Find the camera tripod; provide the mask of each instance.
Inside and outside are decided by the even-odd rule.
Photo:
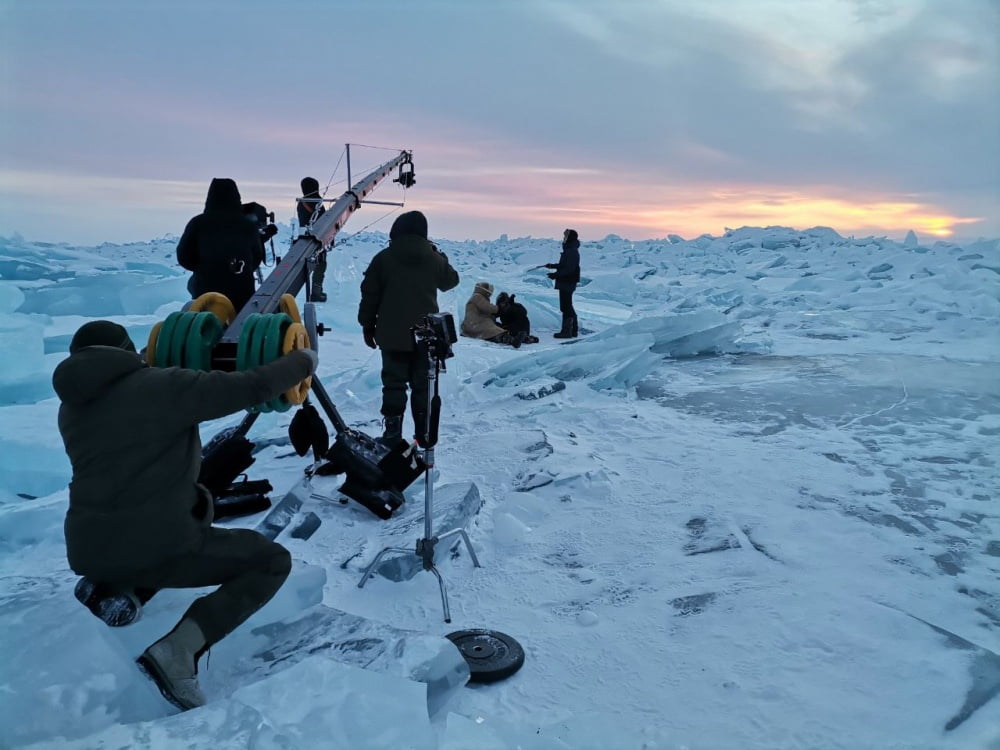
[[[358,584],[358,588],[362,588],[373,573],[384,556],[391,552],[414,554],[421,560],[423,570],[432,572],[438,580],[441,596],[445,623],[451,622],[449,605],[445,583],[434,563],[435,548],[437,544],[453,536],[460,536],[464,542],[475,567],[481,567],[466,531],[457,527],[434,537],[432,527],[432,514],[433,492],[432,472],[434,467],[434,447],[437,442],[441,402],[438,387],[438,374],[442,367],[443,357],[438,350],[440,343],[433,335],[428,340],[422,339],[416,331],[418,351],[426,351],[428,370],[428,399],[422,434],[418,436],[417,443],[424,450],[423,457],[426,465],[425,484],[424,537],[416,541],[415,550],[398,547],[384,547],[367,568]]]

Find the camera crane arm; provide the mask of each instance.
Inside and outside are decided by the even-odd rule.
[[[332,244],[336,235],[373,189],[396,169],[400,170],[399,183],[408,188],[413,180],[406,177],[412,174],[412,151],[403,151],[395,157],[374,170],[342,195],[304,234],[296,239],[291,248],[260,286],[255,293],[224,332],[219,344],[222,350],[227,344],[232,346],[234,352],[239,340],[243,325],[247,318],[254,313],[266,314],[278,311],[281,297],[287,293],[295,297],[308,281],[309,273],[317,255]],[[409,171],[405,170],[404,165],[409,165]]]
[[[288,252],[272,270],[251,298],[224,331],[212,353],[213,366],[218,369],[229,370],[236,369],[237,351],[244,325],[252,314],[271,314],[279,311],[281,298],[285,294],[296,296],[307,283],[318,254],[331,245],[336,235],[373,189],[395,170],[399,170],[396,180],[406,189],[414,184],[412,152],[404,150],[361,179],[332,204],[330,208],[297,238]],[[319,379],[313,376],[311,389],[339,434],[348,428]],[[311,348],[318,351],[318,341],[311,340]],[[257,417],[250,415],[250,424]]]

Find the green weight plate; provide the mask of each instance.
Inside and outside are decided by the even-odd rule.
[[[178,320],[183,313],[179,312],[175,312],[169,314],[164,321],[157,338],[155,356],[155,360],[158,367],[167,367],[171,366],[170,355],[171,342]]]
[[[284,336],[288,328],[293,322],[291,317],[286,314],[272,314],[266,327],[263,345],[264,361],[268,363],[277,360],[282,354]],[[287,411],[291,406],[281,394],[273,399],[266,403],[271,411],[281,412]]]
[[[170,346],[170,359],[168,363],[170,366],[187,367],[185,355],[185,348],[187,339],[187,335],[193,323],[197,313],[183,312],[177,320],[171,339]]]
[[[253,331],[262,316],[257,313],[253,313],[243,322],[238,343],[237,356],[237,370],[241,371],[249,369],[254,365],[250,364],[251,358],[253,335]]]
[[[188,333],[185,349],[186,366],[193,370],[211,371],[212,350],[223,334],[223,327],[217,316],[210,312],[205,311],[194,313],[195,317]]]
[[[281,357],[285,331],[293,321],[287,314],[280,313],[269,316],[269,320],[264,333],[263,350],[264,354],[263,363],[270,363]]]

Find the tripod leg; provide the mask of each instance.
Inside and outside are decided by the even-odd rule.
[[[468,535],[464,529],[457,529],[464,542],[472,560],[474,567],[481,567]]]
[[[442,577],[436,567],[432,566],[428,569],[437,577],[441,595],[445,623],[451,623],[449,604],[445,584]]]
[[[444,533],[438,536],[438,542],[451,536],[460,535],[463,539],[472,561],[475,567],[482,567],[479,562],[466,531],[460,528],[455,528]]]
[[[401,552],[409,554],[412,554],[412,550],[398,548],[386,547],[379,552],[372,562],[366,569],[361,579],[357,585],[361,589],[367,581],[373,574],[383,556],[390,552]]]

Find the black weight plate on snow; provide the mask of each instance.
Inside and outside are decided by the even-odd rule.
[[[514,638],[501,632],[487,629],[473,629],[456,631],[445,636],[455,644],[470,667],[470,682],[489,683],[504,679],[516,673],[524,663],[525,655],[522,647]]]

